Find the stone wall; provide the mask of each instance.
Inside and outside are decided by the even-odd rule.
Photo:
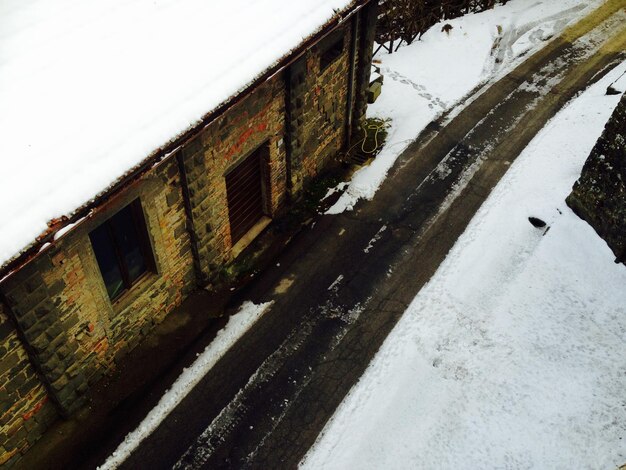
[[[114,367],[117,362],[142,340],[144,336],[187,296],[196,285],[177,162],[173,159],[151,170],[139,181],[116,197],[2,284],[1,288],[12,318],[29,349],[30,357],[50,392],[50,399],[62,415],[68,416],[83,404],[83,397],[89,386]],[[89,238],[90,232],[136,198],[140,199],[155,260],[156,272],[147,274],[127,292],[113,302],[109,298]],[[15,420],[22,409],[15,407],[10,412]]]
[[[345,128],[347,116],[347,102],[349,74],[351,32],[349,26],[345,25],[327,36],[290,67],[288,79],[289,89],[288,100],[290,167],[290,182],[291,194],[296,197],[307,183],[324,169],[329,166],[345,144]],[[340,55],[322,70],[321,57],[324,50],[343,37],[343,48]]]
[[[583,219],[588,222],[607,243],[614,253],[618,262],[626,263],[626,95],[624,95],[607,124],[601,136],[594,147],[583,168],[581,175],[567,199],[567,204]]]
[[[51,398],[59,404],[62,413],[67,415],[81,405],[80,397],[87,387],[84,371],[79,370],[77,357],[78,343],[71,339],[71,328],[77,323],[73,315],[62,316],[65,305],[62,295],[67,286],[63,274],[60,270],[56,270],[50,256],[46,254],[41,256],[35,261],[23,268],[2,286],[4,295],[18,329],[29,348],[34,364],[41,373],[54,393]],[[87,307],[94,308],[88,303]]]
[[[56,409],[50,401],[48,394],[44,386],[30,361],[27,353],[19,338],[16,330],[4,310],[4,306],[0,303],[0,443],[0,465],[9,465],[15,462],[23,452],[35,442],[57,416]]]
[[[295,199],[309,181],[325,169],[337,163],[348,144],[349,136],[358,134],[359,125],[364,122],[367,105],[367,90],[370,78],[373,47],[376,33],[377,3],[371,2],[342,26],[327,36],[290,67],[286,79],[288,88],[287,101],[287,132],[286,141],[290,156],[288,162],[290,193]],[[343,51],[330,65],[322,66],[324,50],[343,37]],[[351,65],[353,66],[352,81],[350,85]],[[348,108],[348,98],[352,101]]]
[[[197,260],[200,282],[204,284],[215,277],[223,265],[232,259],[232,248],[226,191],[225,174],[263,144],[269,146],[269,161],[264,162],[269,178],[266,194],[266,210],[269,217],[276,217],[286,205],[286,152],[283,139],[285,122],[284,102],[284,82],[279,75],[264,84],[209,125],[198,135],[184,146],[179,157],[183,163],[187,184],[194,238],[197,248]]]

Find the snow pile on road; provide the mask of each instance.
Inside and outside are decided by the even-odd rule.
[[[69,214],[104,190],[157,149],[201,119],[204,115],[235,94],[350,4],[352,0],[318,0],[311,2],[284,0],[238,0],[220,1],[190,0],[111,0],[100,2],[82,2],[74,0],[3,0],[0,4],[0,154],[3,160],[0,181],[0,266],[9,260],[45,230],[50,219]]]
[[[497,79],[513,69],[530,53],[544,46],[546,41],[561,32],[569,24],[579,19],[600,4],[602,0],[561,0],[557,2],[538,2],[534,0],[512,0],[504,6],[498,5],[492,10],[444,21],[435,25],[418,41],[391,54],[379,52],[375,58],[381,61],[380,67],[385,79],[382,93],[377,102],[369,106],[367,115],[383,119],[391,118],[392,122],[386,145],[370,165],[356,171],[346,191],[326,213],[335,214],[352,209],[359,199],[371,199],[397,158],[427,125],[452,108],[478,86]],[[454,27],[448,34],[440,30],[446,22]]]
[[[491,468],[611,469],[626,463],[626,409],[624,399],[626,387],[626,266],[614,263],[611,251],[588,224],[578,218],[563,202],[620,97],[604,95],[607,85],[626,69],[624,63],[565,107],[532,141],[491,194],[430,282],[415,298],[364,374],[334,415],[301,467],[305,469],[384,468],[464,469]],[[545,220],[550,230],[534,228],[527,219],[531,215]],[[626,89],[626,76],[615,87]]]
[[[173,385],[161,398],[159,402],[144,419],[137,428],[126,436],[124,440],[99,469],[115,469],[122,463],[145,438],[151,434],[170,413],[188,394],[193,388],[210,370],[215,364],[228,350],[249,328],[253,326],[265,311],[271,306],[271,302],[257,305],[251,302],[245,302],[241,307],[238,313],[231,317],[225,327],[217,333],[216,337],[197,358],[190,367],[184,370]]]

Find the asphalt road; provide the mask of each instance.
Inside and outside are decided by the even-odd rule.
[[[626,57],[626,15],[623,1],[608,1],[604,7],[569,30],[504,78],[476,94],[456,117],[445,117],[433,124],[401,156],[373,201],[358,204],[355,211],[336,216],[321,216],[287,246],[274,267],[261,273],[246,295],[255,302],[275,301],[273,305],[122,466],[129,469],[190,468],[295,468],[349,389],[354,385],[394,325],[421,287],[428,281],[489,193],[529,141],[568,100]]]

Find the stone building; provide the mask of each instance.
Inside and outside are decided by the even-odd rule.
[[[283,214],[311,179],[334,162],[365,115],[376,18],[375,1],[347,0],[326,19],[303,30],[299,44],[281,51],[276,61],[246,78],[246,85],[231,96],[223,96],[215,107],[202,110],[203,116],[177,134],[167,136],[156,150],[138,156],[139,163],[123,169],[105,190],[84,199],[73,212],[49,221],[47,230],[3,263],[0,273],[0,463],[14,463],[58,418],[72,415],[81,405],[85,392],[127,354],[190,293],[210,282],[220,268],[234,260],[241,250],[273,220]],[[293,17],[287,20],[296,24],[303,18]]]
[[[567,199],[567,203],[577,215],[590,224],[594,229],[607,243],[616,257],[616,262],[626,263],[626,162],[624,158],[626,154],[626,95],[624,95],[607,123],[603,132],[585,163],[581,175]]]

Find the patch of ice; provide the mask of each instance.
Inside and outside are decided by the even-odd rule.
[[[369,253],[369,252],[373,247],[375,243],[379,241],[382,236],[382,233],[387,229],[387,225],[383,225],[377,232],[373,238],[369,241],[368,246],[363,249],[364,253]]]

